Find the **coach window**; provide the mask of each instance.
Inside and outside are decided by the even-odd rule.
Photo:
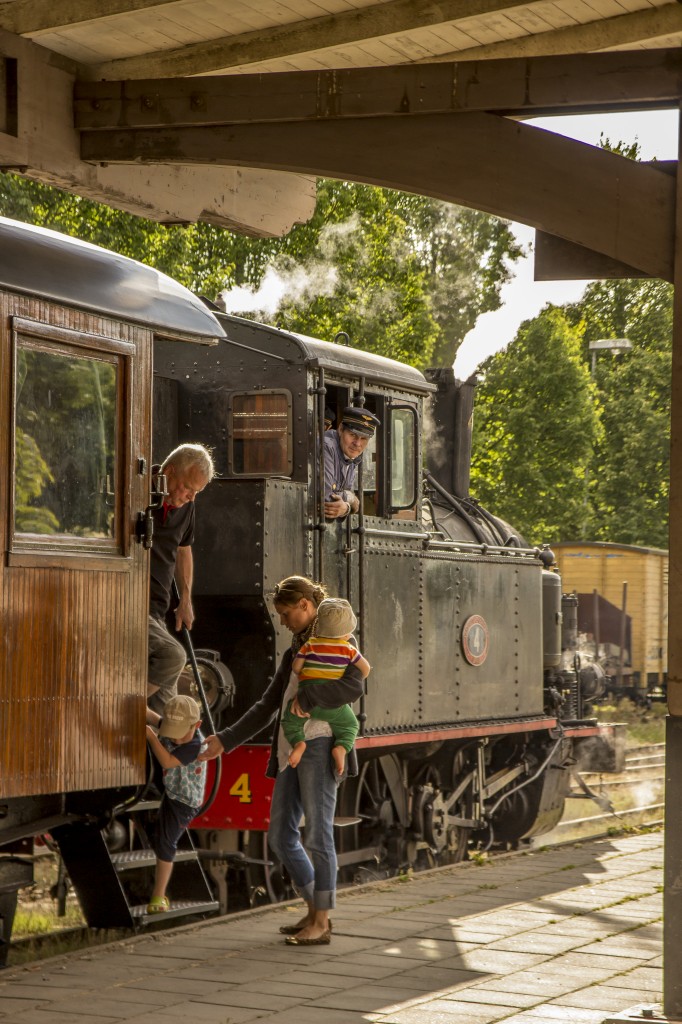
[[[228,458],[228,470],[232,475],[247,476],[289,476],[292,471],[293,458],[292,447],[292,404],[290,392],[285,390],[263,390],[232,394],[229,405]]]
[[[416,500],[416,432],[417,422],[415,410],[411,407],[397,407],[390,410],[390,479],[391,513],[413,508]]]
[[[82,345],[47,345],[42,341],[16,335],[14,351],[13,526],[13,547],[21,549],[46,547],[64,551],[94,551],[115,554],[120,552],[120,494],[117,443],[123,357],[112,352],[94,352]]]

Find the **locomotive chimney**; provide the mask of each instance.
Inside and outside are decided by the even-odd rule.
[[[449,493],[462,498],[469,496],[470,469],[475,381],[474,376],[467,381],[460,381],[456,379],[452,368],[434,368],[423,371],[427,379],[439,389],[430,397],[431,432],[426,441],[427,464],[432,475]]]

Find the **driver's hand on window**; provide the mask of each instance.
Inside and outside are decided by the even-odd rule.
[[[340,496],[336,496],[331,500],[324,502],[324,515],[326,519],[335,519],[344,517],[348,515],[352,508],[350,501],[347,501]]]

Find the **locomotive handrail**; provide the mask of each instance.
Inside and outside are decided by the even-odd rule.
[[[485,543],[450,541],[438,541],[430,540],[428,546],[430,547],[462,550],[473,553],[494,554],[499,554],[512,557],[530,557],[540,559],[541,553],[541,549],[537,547],[531,548],[512,548],[502,545],[493,545]]]
[[[314,569],[317,580],[324,581],[324,575],[323,563],[324,557],[324,534],[326,527],[324,508],[326,485],[325,477],[326,469],[325,464],[326,456],[324,440],[324,423],[326,394],[325,377],[324,369],[320,367],[317,386],[313,391],[315,397],[317,417],[314,417],[315,429],[317,436],[318,456],[313,465],[313,489],[315,496],[313,503],[313,527],[316,531],[317,565]]]
[[[361,532],[366,536],[373,536],[394,537],[421,540],[422,541],[428,540],[431,535],[427,533],[414,533],[406,531],[397,530],[381,529],[370,527],[363,527],[362,530],[359,526],[354,528],[352,532],[360,534]]]
[[[511,548],[506,546],[472,542],[451,540],[443,541],[434,539],[431,533],[383,529],[371,527],[355,527],[352,532],[361,533],[366,537],[380,537],[416,540],[425,543],[427,547],[471,553],[496,554],[502,554],[513,557],[526,557],[539,558],[542,550],[538,547],[530,548]]]

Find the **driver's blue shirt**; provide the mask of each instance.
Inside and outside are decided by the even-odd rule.
[[[335,429],[331,429],[325,432],[323,439],[325,454],[325,500],[330,501],[339,496],[345,501],[349,501],[346,492],[354,492],[356,487],[357,469],[363,458],[362,452],[357,458],[350,459],[345,456],[341,447],[339,432]]]

